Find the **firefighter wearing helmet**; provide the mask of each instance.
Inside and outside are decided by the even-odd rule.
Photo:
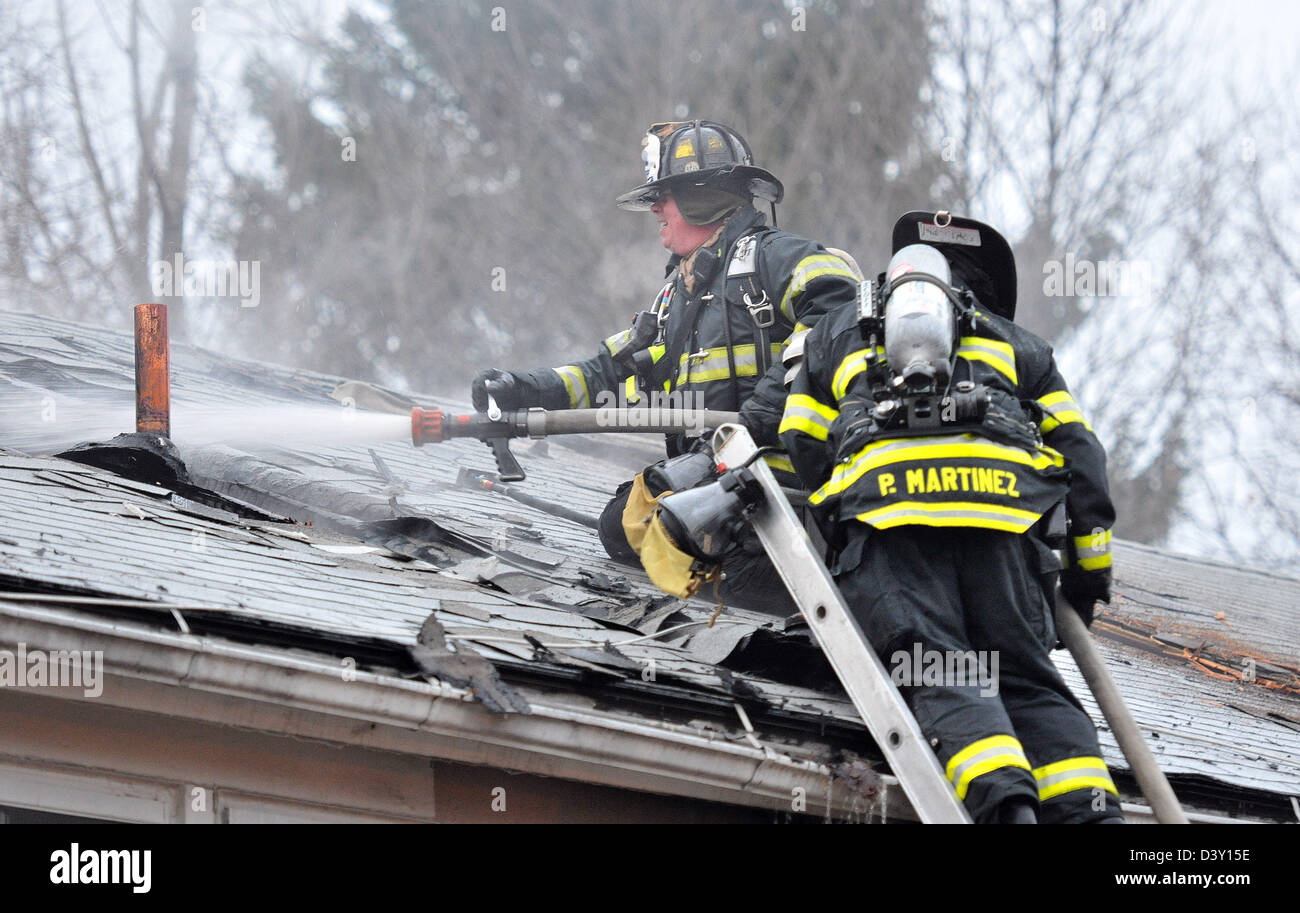
[[[764,457],[786,484],[797,485],[789,457],[779,449],[778,429],[786,397],[784,357],[824,315],[855,302],[857,273],[848,256],[774,227],[754,205],[757,199],[774,207],[783,197],[783,184],[770,172],[756,165],[748,144],[734,129],[708,120],[652,124],[641,143],[644,180],[615,201],[621,209],[651,212],[658,223],[660,240],[669,253],[665,280],[631,326],[606,338],[591,358],[556,367],[522,371],[491,369],[476,375],[471,386],[475,409],[488,411],[490,398],[500,408],[589,408],[666,397],[673,405],[738,412],[757,443],[775,448]],[[670,464],[621,485],[601,516],[600,537],[609,555],[625,563],[637,565],[647,522],[662,484],[681,484],[678,466]],[[786,613],[796,610],[755,540],[722,566],[721,596],[750,608]],[[677,434],[667,439],[668,458],[688,455],[697,442]]]
[[[1058,571],[1064,596],[1088,625],[1098,601],[1110,601],[1110,529],[1116,516],[1107,489],[1104,451],[1063,379],[1046,342],[1014,324],[1015,268],[1009,244],[988,225],[939,211],[903,215],[893,230],[893,258],[862,306],[830,315],[806,339],[804,357],[793,378],[780,432],[826,534],[837,550],[836,581],[865,636],[885,663],[958,794],[976,822],[1120,823],[1118,794],[1099,750],[1096,728],[1050,659],[1056,639],[1051,608]],[[924,677],[915,657],[976,657],[992,683]],[[1051,548],[1060,548],[1068,561],[1063,571]]]

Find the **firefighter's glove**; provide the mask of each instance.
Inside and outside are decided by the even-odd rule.
[[[641,367],[648,368],[653,362],[647,352],[645,365],[638,365],[638,354],[643,352],[653,344],[659,333],[658,317],[654,311],[638,311],[624,339],[624,343],[612,356],[614,362],[623,372],[634,373]]]
[[[851,458],[869,442],[876,426],[871,414],[873,407],[871,403],[855,396],[847,396],[839,402],[839,413],[829,429],[828,442],[833,446],[837,463],[843,462]]]
[[[496,369],[490,369],[481,372],[473,378],[471,389],[472,404],[477,412],[488,412],[488,396],[492,397],[501,410],[515,410],[526,406],[527,392],[525,386],[514,374]]]
[[[1101,570],[1089,571],[1076,568],[1067,568],[1061,572],[1060,582],[1062,595],[1084,622],[1085,626],[1090,626],[1093,620],[1096,602],[1100,601],[1109,604],[1111,592],[1111,570],[1107,568]]]

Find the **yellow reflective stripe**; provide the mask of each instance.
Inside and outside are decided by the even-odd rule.
[[[1046,433],[1061,425],[1071,423],[1082,423],[1089,432],[1093,430],[1090,424],[1078,410],[1068,410],[1045,415],[1040,427],[1041,432]]]
[[[827,253],[819,253],[803,258],[792,272],[790,281],[780,305],[781,312],[792,324],[795,319],[791,306],[792,299],[802,293],[810,282],[823,276],[841,276],[856,284],[857,278],[841,258]]]
[[[833,375],[831,389],[837,401],[843,399],[852,380],[859,374],[866,370],[869,349],[864,348],[851,353],[843,359]],[[884,348],[878,345],[875,350],[877,356],[884,358]]]
[[[1066,390],[1052,392],[1036,400],[1044,412],[1044,418],[1040,426],[1040,431],[1045,434],[1064,424],[1073,423],[1080,423],[1091,432],[1093,429],[1084,416],[1080,406]]]
[[[792,430],[801,432],[819,441],[826,441],[828,437],[828,429],[819,425],[814,421],[801,414],[791,412],[787,410],[778,429],[778,434],[782,434]]]
[[[621,349],[627,345],[631,337],[631,329],[622,331],[611,336],[604,340],[603,344],[611,355],[615,354]]]
[[[851,353],[842,360],[833,375],[831,389],[837,401],[843,398],[850,383],[854,377],[866,370],[866,357],[868,350],[864,348]]]
[[[580,369],[575,366],[563,366],[554,369],[564,382],[569,398],[571,408],[589,408],[590,400],[585,379]]]
[[[792,334],[810,330],[812,327],[800,321],[795,323],[792,332]]]
[[[682,377],[681,383],[702,383],[731,377],[727,347],[716,347],[703,350],[703,354],[683,353],[679,360],[679,373]],[[756,344],[735,345],[732,350],[735,362],[737,377],[757,376]],[[783,343],[771,343],[769,347],[773,361],[779,359]]]
[[[791,394],[787,400],[787,409],[794,407],[811,411],[827,428],[839,414],[838,410],[824,404],[811,396],[803,394]]]
[[[795,469],[791,460],[786,455],[775,453],[766,453],[763,458],[764,460],[772,469],[786,472],[791,474],[795,474]]]
[[[1024,532],[1036,522],[1042,514],[1012,507],[974,502],[934,502],[902,501],[859,514],[854,518],[882,530],[904,525],[919,525],[935,527],[975,527],[993,529],[1019,534]]]
[[[1038,398],[1037,402],[1045,409],[1065,403],[1069,403],[1073,404],[1075,401],[1068,391],[1062,390],[1050,393]]]
[[[1008,344],[997,340],[981,337],[961,337],[957,355],[968,360],[985,362],[1006,376],[1014,384],[1019,384],[1013,348]]]
[[[658,363],[664,355],[666,351],[666,345],[653,345],[647,348],[651,355],[653,363]]]
[[[1111,530],[1107,529],[1090,534],[1073,537],[1073,543],[1080,554],[1089,551],[1100,553],[1108,550],[1112,539]]]
[[[1067,759],[1037,768],[1032,771],[1038,785],[1040,802],[1068,792],[1083,789],[1099,788],[1118,797],[1118,792],[1101,757],[1085,757]]]
[[[831,424],[839,414],[837,410],[824,405],[812,397],[804,394],[791,394],[788,398],[778,433],[784,433],[788,430],[800,431],[820,441],[827,440]]]
[[[847,461],[836,466],[830,480],[815,494],[823,497],[842,492],[868,472],[886,465],[907,460],[989,459],[1029,466],[1037,470],[1064,466],[1064,458],[1051,448],[1043,447],[1034,456],[1016,447],[996,443],[970,433],[956,435],[894,439],[869,444]]]
[[[986,337],[969,336],[960,338],[960,345],[983,349],[997,355],[1014,366],[1015,358],[1014,348],[1010,344],[1003,341]]]
[[[954,786],[959,799],[964,800],[972,781],[983,774],[1002,768],[1019,768],[1032,771],[1021,744],[1015,737],[1007,735],[997,735],[977,741],[958,752],[947,763],[946,774]]]
[[[624,381],[625,398],[629,404],[640,402],[639,390],[636,386],[636,380],[635,376],[631,376]],[[665,393],[670,393],[670,384],[668,380],[664,380],[662,386]]]
[[[1110,545],[1112,532],[1108,529],[1091,534],[1073,537],[1073,542],[1078,567],[1084,570],[1100,570],[1112,566],[1112,559]]]

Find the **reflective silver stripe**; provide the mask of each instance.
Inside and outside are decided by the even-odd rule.
[[[981,505],[965,502],[963,507],[946,506],[942,503],[932,504],[913,502],[900,503],[858,514],[856,518],[879,529],[886,529],[901,525],[972,526],[996,529],[1009,532],[1021,533],[1030,528],[1041,514],[1010,507],[995,505]]]
[[[569,396],[570,408],[590,408],[590,400],[585,379],[580,369],[575,366],[563,366],[553,369],[563,381]]]
[[[682,378],[680,383],[702,383],[730,377],[730,367],[726,347],[707,349],[701,358],[693,353],[683,354],[680,358],[679,372]],[[732,348],[737,376],[755,376],[757,372],[756,350],[754,344],[744,344]],[[780,344],[773,343],[770,347],[773,357],[779,353]]]
[[[856,284],[857,279],[844,261],[830,253],[820,252],[803,258],[792,272],[790,281],[783,296],[780,306],[781,311],[793,324],[795,316],[791,308],[792,300],[803,292],[812,280],[825,276],[839,276]]]
[[[815,409],[797,404],[792,396],[787,402],[779,428],[779,432],[783,433],[788,430],[798,430],[818,440],[823,441],[827,440],[832,421],[821,414]]]
[[[1111,531],[1105,530],[1092,535],[1074,537],[1074,543],[1077,556],[1081,559],[1104,557],[1110,553]]]
[[[784,414],[800,417],[829,431],[831,423],[814,410],[806,407],[789,405]]]
[[[869,445],[854,455],[854,461],[863,456],[869,451],[871,457],[886,453],[932,444],[949,444],[958,438],[954,436],[926,436],[924,437],[905,438]]]
[[[630,340],[631,336],[631,329],[622,331],[611,336],[602,342],[612,356],[626,346]]]
[[[960,797],[964,799],[971,780],[983,774],[1005,767],[1014,767],[1029,770],[1028,760],[1021,748],[1011,744],[995,744],[967,758],[949,771],[949,777]]]
[[[805,347],[806,338],[810,330],[803,330],[792,333],[788,338],[782,356],[782,362],[788,365],[793,361],[803,356]]]
[[[1014,351],[1007,345],[1005,349],[993,340],[983,340],[976,337],[963,337],[957,355],[973,360],[980,360],[990,364],[1010,379],[1014,383],[1018,383],[1018,377],[1014,359]]]
[[[1043,433],[1047,433],[1064,424],[1080,422],[1089,431],[1093,430],[1083,414],[1080,406],[1066,390],[1060,390],[1045,395],[1037,400],[1038,405],[1042,408],[1045,414],[1040,427]]]
[[[707,354],[702,358],[693,358],[687,353],[681,357],[681,372],[694,382],[703,382],[714,379],[725,378],[730,375],[730,365],[725,348],[707,350]],[[749,373],[756,373],[757,362],[753,344],[734,347],[733,354],[738,375],[745,373],[745,369],[749,369]]]
[[[1049,790],[1052,786],[1076,779],[1089,778],[1103,779],[1112,782],[1106,767],[1102,766],[1081,767],[1045,775],[1036,775],[1040,792]]]
[[[785,472],[791,474],[795,474],[795,468],[786,451],[782,450],[775,450],[767,452],[763,455],[763,459],[773,470]]]
[[[1079,568],[1090,571],[1098,571],[1112,566],[1110,543],[1111,539],[1111,530],[1100,530],[1088,535],[1073,537],[1073,543]]]
[[[853,352],[842,360],[834,373],[832,380],[832,392],[837,401],[843,399],[852,380],[859,374],[866,370],[867,364],[866,358],[870,350],[864,348]],[[883,359],[885,349],[881,346],[877,346],[874,351],[878,358]]]
[[[1060,415],[1072,411],[1078,411],[1079,407],[1076,401],[1071,397],[1051,403],[1047,403],[1040,399],[1038,402],[1047,413],[1054,415]]]
[[[1081,790],[1099,790],[1119,796],[1102,758],[1092,756],[1083,756],[1066,759],[1035,769],[1033,773],[1037,783],[1040,802],[1045,802],[1057,796]]]

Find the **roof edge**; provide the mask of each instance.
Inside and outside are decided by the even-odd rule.
[[[102,650],[106,686],[98,701],[134,710],[180,716],[286,735],[298,735],[635,790],[790,812],[794,796],[802,796],[806,813],[862,820],[870,804],[813,758],[797,758],[759,740],[737,744],[718,740],[715,733],[621,718],[584,706],[580,700],[547,692],[527,692],[532,714],[492,714],[463,689],[349,668],[301,654],[237,644],[207,636],[175,633],[58,610],[0,601],[0,645],[26,644],[28,650]],[[901,788],[885,788],[887,818],[916,818]],[[885,787],[898,787],[895,777],[883,776]],[[65,699],[89,700],[63,692]],[[357,727],[357,720],[377,725]]]

